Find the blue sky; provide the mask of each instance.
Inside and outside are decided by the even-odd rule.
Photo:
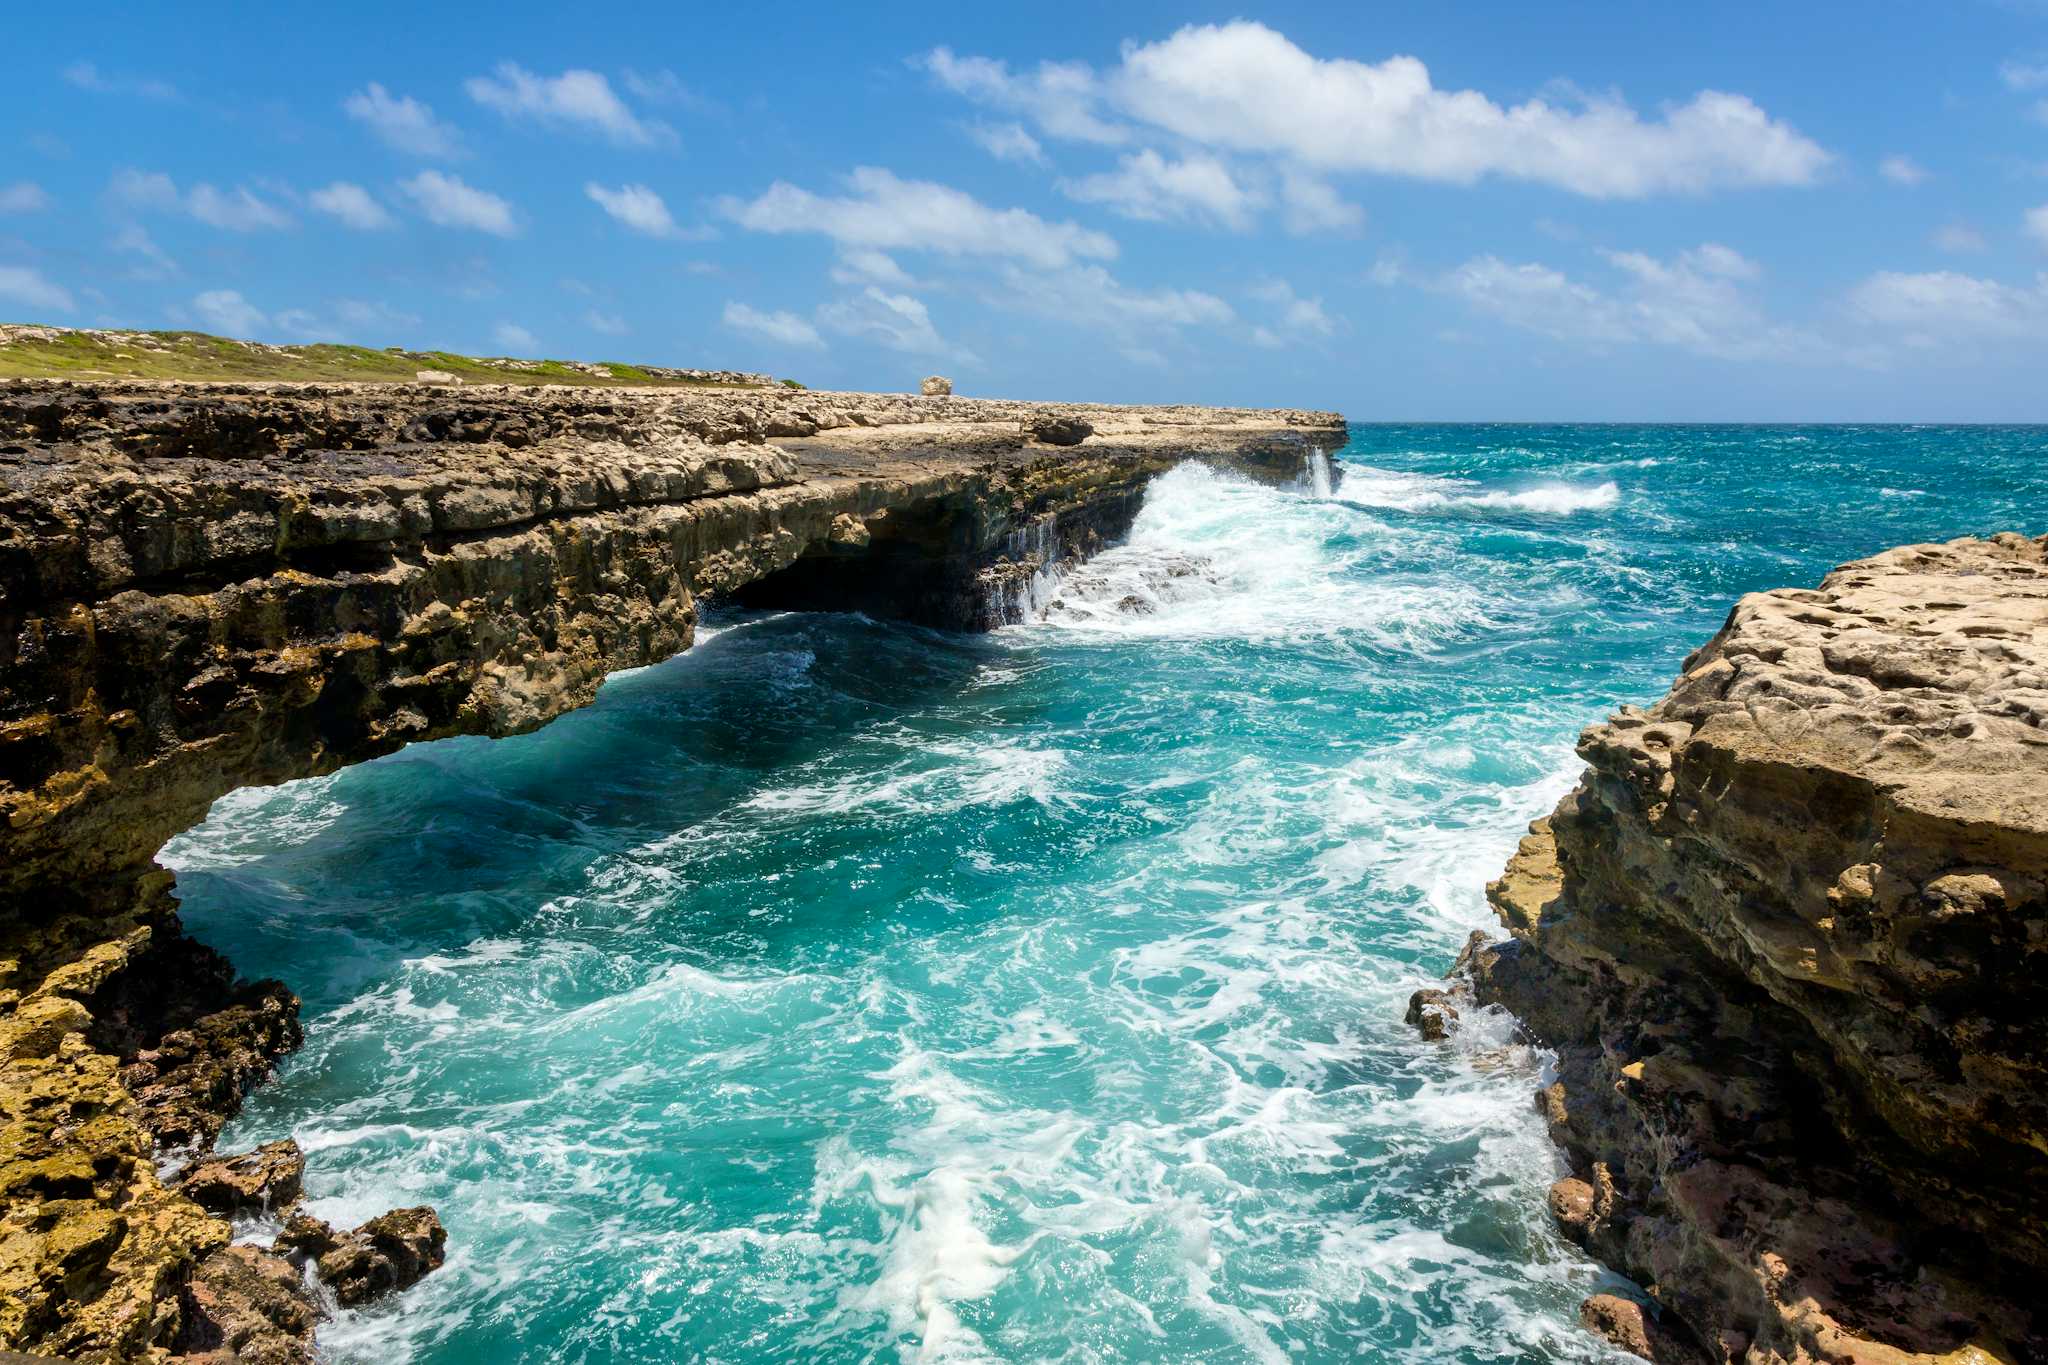
[[[81,325],[190,326],[245,336],[764,369],[828,387],[901,389],[941,371],[970,394],[1333,406],[1358,419],[2048,420],[2048,2],[1859,4],[1070,6],[891,5],[884,15],[796,2],[768,12],[615,4],[591,13],[505,3],[487,17],[363,3],[328,12],[44,9],[0,54],[11,110],[0,135],[0,318]]]

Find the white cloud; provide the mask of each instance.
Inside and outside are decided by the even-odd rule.
[[[1893,155],[1885,158],[1879,163],[1878,170],[1883,177],[1893,183],[1909,187],[1916,186],[1926,181],[1929,175],[1928,171],[1906,155]]]
[[[224,191],[208,183],[198,183],[182,194],[168,174],[126,169],[116,172],[110,183],[110,195],[130,207],[169,212],[180,212],[211,226],[238,232],[285,229],[294,225],[291,215],[243,186]]]
[[[652,104],[683,107],[701,111],[717,109],[716,102],[700,94],[680,79],[672,70],[662,69],[647,75],[628,68],[622,75],[622,82],[631,94]]]
[[[233,337],[245,337],[267,325],[267,316],[247,301],[237,290],[214,290],[199,294],[193,301],[193,308],[210,328],[221,334]]]
[[[922,63],[943,86],[974,101],[1030,117],[1047,135],[1063,139],[1113,144],[1128,140],[1129,130],[1098,118],[1090,108],[1097,100],[1098,77],[1082,63],[1042,63],[1031,75],[1012,75],[1003,62],[981,57],[961,57],[942,46],[928,54]]]
[[[1344,200],[1334,188],[1317,178],[1290,170],[1282,178],[1283,221],[1289,232],[1302,235],[1325,231],[1354,232],[1364,224],[1365,210]]]
[[[429,158],[450,158],[462,154],[461,136],[454,127],[438,119],[428,105],[409,96],[394,97],[380,84],[372,82],[361,91],[351,94],[341,105],[348,116],[366,125],[387,145],[406,154]]]
[[[1116,243],[1106,235],[1069,222],[1050,223],[1023,209],[992,209],[964,192],[931,182],[902,180],[883,168],[860,167],[849,178],[851,196],[821,196],[779,180],[755,200],[721,199],[720,212],[751,230],[773,233],[821,233],[847,248],[926,250],[951,255],[1006,257],[1049,269],[1064,266],[1078,259],[1110,259],[1117,253]]]
[[[1458,298],[1476,310],[1514,326],[1556,339],[1599,348],[1629,344],[1668,346],[1724,361],[1787,360],[1871,362],[1868,348],[1834,346],[1809,332],[1776,324],[1765,315],[1753,287],[1762,275],[1761,267],[1735,250],[1710,242],[1665,260],[1639,252],[1602,253],[1620,278],[1615,288],[1605,288],[1574,279],[1541,263],[1510,263],[1490,255],[1474,258],[1437,279],[1417,278],[1388,261],[1375,268],[1374,278],[1381,283],[1411,282]]]
[[[650,146],[673,140],[673,132],[662,123],[641,120],[616,94],[603,74],[585,69],[570,69],[555,77],[539,76],[510,61],[497,66],[494,77],[473,77],[464,83],[470,98],[508,118],[526,117],[551,126],[575,128],[601,134],[619,145]]]
[[[1007,264],[1002,271],[998,287],[985,292],[986,302],[992,307],[1034,314],[1054,321],[1078,337],[1102,336],[1116,345],[1121,353],[1132,360],[1140,353],[1158,354],[1152,343],[1190,328],[1223,326],[1235,321],[1236,313],[1224,300],[1202,291],[1170,289],[1146,290],[1128,288],[1101,266],[1085,265],[1041,272]]]
[[[1968,223],[1959,220],[1937,228],[1930,238],[1931,244],[1941,251],[1953,254],[1981,252],[1987,248],[1987,243],[1981,232]]]
[[[2038,277],[2030,289],[1950,271],[1911,273],[1877,272],[1857,285],[1849,295],[1850,310],[1867,323],[1892,328],[1899,343],[1916,348],[1948,347],[1975,340],[2048,335],[2048,275]]]
[[[74,299],[67,290],[49,280],[35,269],[17,266],[0,266],[0,298],[32,308],[67,313],[74,309]]]
[[[871,284],[857,295],[825,305],[819,311],[819,320],[826,329],[849,335],[871,337],[890,349],[912,354],[937,355],[952,352],[931,323],[927,307],[912,295],[890,292]]]
[[[38,183],[23,181],[8,185],[0,185],[0,213],[15,214],[38,212],[47,208],[51,200]]]
[[[624,319],[616,315],[604,313],[596,309],[590,309],[584,315],[585,324],[592,330],[605,335],[617,336],[629,333],[631,329]]]
[[[394,219],[381,203],[360,186],[349,182],[338,181],[310,193],[307,200],[315,210],[330,215],[349,227],[360,230],[378,230],[393,226]]]
[[[1505,109],[1478,91],[1437,89],[1422,61],[1399,55],[1376,64],[1314,57],[1264,24],[1237,21],[1222,25],[1188,26],[1161,42],[1126,46],[1118,66],[1100,73],[1082,65],[1040,68],[1036,76],[1012,76],[1001,63],[935,50],[924,63],[944,85],[981,103],[1025,113],[1048,135],[1111,142],[1127,135],[1093,111],[1105,108],[1212,149],[1270,155],[1303,168],[1399,175],[1465,185],[1491,175],[1548,184],[1593,197],[1638,197],[1663,192],[1699,192],[1723,186],[1800,185],[1812,183],[1831,159],[1826,151],[1743,96],[1708,89],[1648,120],[1615,97],[1581,97],[1560,104],[1537,98]]]
[[[783,345],[815,348],[824,346],[823,339],[815,326],[796,314],[786,311],[763,312],[743,303],[727,302],[723,312],[723,321],[728,327]]]
[[[2000,71],[2001,78],[2010,89],[2022,91],[2048,87],[2048,62],[2025,62],[2017,60],[2010,60],[2001,64]]]
[[[162,100],[174,100],[179,97],[176,88],[168,82],[156,78],[112,76],[101,72],[93,62],[79,61],[65,68],[62,74],[67,82],[78,88],[95,93],[130,96]]]
[[[192,187],[186,197],[186,209],[195,219],[216,227],[239,232],[283,229],[291,226],[293,221],[290,216],[242,186],[226,192],[208,184],[202,183]]]
[[[492,336],[494,344],[510,351],[532,352],[539,348],[538,340],[529,330],[515,323],[501,322],[493,330]]]
[[[1047,164],[1041,144],[1020,124],[1012,121],[993,125],[975,124],[968,127],[969,136],[989,154],[1001,160],[1037,165]]]
[[[1335,335],[1339,323],[1327,313],[1321,297],[1305,297],[1297,293],[1289,281],[1275,278],[1254,287],[1250,292],[1252,297],[1268,305],[1271,311],[1270,320],[1253,328],[1252,340],[1262,347],[1277,348],[1294,342]]]
[[[2024,231],[2044,249],[2048,249],[2048,203],[2026,211],[2023,219]]]
[[[585,185],[586,195],[603,208],[606,213],[633,231],[656,238],[696,240],[710,234],[700,231],[686,231],[678,226],[660,195],[643,184],[625,184],[614,190],[592,182]]]
[[[160,280],[181,273],[177,263],[162,250],[139,224],[130,224],[118,230],[110,241],[110,246],[116,251],[141,257],[146,265],[135,267],[132,273],[135,278],[147,280]]]
[[[514,237],[518,231],[511,204],[496,195],[472,187],[456,177],[429,170],[400,183],[400,187],[415,203],[428,220],[440,226],[472,229],[503,237]]]
[[[903,289],[912,287],[915,281],[893,258],[882,252],[868,249],[855,249],[844,252],[830,274],[835,282],[848,285],[878,284]]]
[[[1241,187],[1219,159],[1199,152],[1173,161],[1148,148],[1120,158],[1118,170],[1060,183],[1062,191],[1078,201],[1103,204],[1125,217],[1154,221],[1197,219],[1238,231],[1248,230],[1263,198]]]

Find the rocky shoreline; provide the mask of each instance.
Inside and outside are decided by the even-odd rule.
[[[1055,558],[1080,557],[1127,528],[1153,475],[1191,458],[1285,480],[1344,439],[1337,414],[1182,407],[1134,408],[832,393],[347,385],[80,384],[29,380],[0,384],[0,1200],[0,1348],[83,1359],[305,1362],[324,1298],[348,1305],[411,1282],[440,1262],[444,1234],[430,1209],[399,1210],[339,1232],[296,1209],[303,1158],[286,1144],[216,1159],[209,1147],[245,1095],[299,1039],[298,1002],[283,982],[250,982],[179,929],[172,875],[154,865],[155,852],[233,787],[315,775],[428,738],[526,731],[591,700],[606,675],[688,649],[703,598],[862,611],[968,630],[998,624],[1017,608],[1014,587]],[[234,1220],[254,1211],[274,1230],[237,1245]]]
[[[1550,1190],[1550,1207],[1566,1236],[1647,1288],[1653,1311],[1607,1294],[1588,1301],[1582,1319],[1620,1345],[1658,1360],[2000,1364],[2048,1359],[2048,1320],[2039,1286],[2048,1256],[2048,818],[2048,540],[2009,535],[1895,549],[1835,570],[1816,588],[1746,596],[1661,702],[1591,727],[1579,743],[1587,774],[1551,815],[1537,822],[1489,894],[1511,940],[1468,948],[1449,990],[1417,993],[1409,1019],[1439,1037],[1464,1008],[1503,1005],[1557,1055],[1555,1080],[1536,1098],[1573,1171]]]

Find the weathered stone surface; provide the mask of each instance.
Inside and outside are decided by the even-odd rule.
[[[953,385],[949,378],[935,375],[924,378],[921,382],[920,391],[923,396],[933,397],[950,396],[953,392]]]
[[[1755,1361],[2014,1361],[2048,1359],[2039,1277],[2048,1267],[2048,819],[2048,540],[2008,536],[1902,548],[1837,569],[1816,589],[1748,596],[1655,708],[1624,713],[1585,732],[1586,778],[1525,841],[1490,896],[1514,938],[1470,964],[1480,998],[1505,1004],[1558,1051],[1558,1080],[1539,1101],[1576,1174],[1552,1189],[1551,1205],[1566,1233],[1643,1283],[1715,1358]]]
[[[420,1206],[389,1211],[349,1231],[338,1233],[323,1221],[302,1212],[294,1214],[277,1240],[278,1250],[313,1259],[319,1275],[343,1306],[355,1306],[411,1286],[445,1261],[446,1232],[432,1207]]]
[[[1405,1015],[1405,1022],[1416,1028],[1424,1039],[1440,1042],[1449,1036],[1450,1025],[1459,1019],[1459,1011],[1449,991],[1433,988],[1426,988],[1412,993]]]
[[[1059,447],[1070,447],[1079,445],[1094,433],[1093,425],[1082,419],[1068,415],[1044,416],[1033,422],[1030,429],[1034,439],[1044,444]]]
[[[301,1197],[305,1160],[296,1142],[286,1138],[238,1155],[209,1157],[194,1163],[178,1177],[177,1187],[181,1193],[213,1212],[227,1214],[285,1209]]]
[[[184,1311],[180,1334],[173,1345],[177,1359],[190,1365],[311,1365],[315,1358],[313,1335],[319,1316],[305,1295],[299,1269],[284,1258],[244,1244],[219,1249],[200,1262],[183,1291]]]
[[[522,389],[488,385],[172,385],[15,381],[0,386],[0,1271],[0,1347],[127,1360],[181,1350],[290,1361],[297,1317],[268,1294],[284,1280],[258,1253],[226,1255],[229,1226],[156,1176],[158,1148],[203,1153],[247,1091],[298,1038],[297,1001],[280,982],[238,982],[229,964],[179,932],[169,874],[153,868],[154,852],[233,787],[321,774],[424,738],[525,731],[590,700],[606,675],[687,649],[701,597],[751,592],[792,605],[859,608],[968,629],[1004,619],[1003,584],[1054,554],[1083,554],[1129,525],[1149,478],[1189,457],[1286,479],[1344,436],[1336,414],[1187,408],[1117,408],[789,391]],[[362,1289],[409,1281],[439,1261],[441,1234],[429,1211],[402,1211],[335,1239],[333,1274]],[[1025,425],[1050,413],[1082,420],[1096,433],[1080,452],[1030,446]],[[212,1181],[209,1197],[235,1199],[231,1181]]]

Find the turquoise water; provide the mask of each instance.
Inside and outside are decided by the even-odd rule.
[[[1603,1354],[1572,1322],[1601,1274],[1551,1234],[1541,1194],[1558,1169],[1528,1101],[1542,1063],[1489,1020],[1451,1048],[1420,1042],[1399,1020],[1407,994],[1449,965],[1519,829],[1570,786],[1576,730],[1622,701],[1651,701],[1744,590],[1814,581],[1832,563],[1903,541],[2048,526],[2043,429],[1354,427],[1328,498],[1182,468],[1156,484],[1128,543],[1037,592],[1043,619],[974,639],[831,614],[716,617],[687,656],[609,681],[595,706],[525,738],[431,743],[324,779],[232,795],[169,849],[194,932],[304,993],[309,1040],[222,1139],[228,1147],[294,1134],[310,1154],[314,1209],[340,1223],[427,1201],[450,1226],[450,1263],[405,1297],[328,1323],[321,1338],[336,1361],[1581,1361]]]

